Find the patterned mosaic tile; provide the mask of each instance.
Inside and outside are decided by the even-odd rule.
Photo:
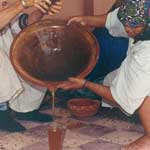
[[[65,117],[71,117],[71,115],[69,111],[69,110],[62,108],[55,108],[54,111],[55,116],[67,118]],[[40,111],[51,115],[53,114],[52,109],[46,109],[48,110]]]
[[[90,125],[92,124],[88,125],[82,128],[77,129],[79,130],[74,130],[74,131],[79,133],[83,135],[90,136],[90,137],[99,138],[100,136],[104,136],[103,135],[111,132],[114,131],[113,129],[106,127],[98,125]]]
[[[69,146],[65,146],[64,145],[63,150],[111,150],[109,149],[114,150],[120,150],[121,146],[120,145],[107,142],[100,140],[94,140],[96,141],[89,142],[85,144],[81,145],[78,147],[72,147],[68,145]],[[47,139],[45,139],[42,141],[37,143],[30,146],[25,147],[25,148],[19,150],[49,150],[48,142]]]
[[[42,139],[46,137],[48,137],[48,131],[49,125],[42,125],[44,126],[39,126],[31,129],[24,133],[27,137],[28,136],[38,139]]]
[[[67,130],[65,137],[64,144],[63,143],[64,147],[63,150],[74,150],[72,149],[76,150],[81,149],[77,147],[81,145],[89,142],[95,140],[95,139],[90,137],[81,135],[70,131],[71,130]],[[34,150],[32,149],[39,150],[48,150],[48,138],[43,138],[45,139],[41,139],[41,141],[25,147],[19,150]],[[79,140],[80,138],[80,142]]]
[[[73,118],[80,121],[91,123],[98,121],[100,119],[96,116],[94,116],[83,118],[79,118],[72,116],[72,118]]]
[[[83,150],[79,147],[74,147],[76,148],[71,147],[67,146],[69,147],[64,147],[63,150]]]
[[[41,141],[29,146],[27,146],[23,148],[19,149],[22,150],[49,150],[48,143],[48,139],[46,138],[47,139],[42,139]]]
[[[127,122],[118,120],[106,119],[99,118],[98,116],[94,116],[89,118],[83,119],[76,118],[72,117],[68,111],[64,109],[60,108],[59,108],[57,109],[56,110],[56,114],[55,121],[48,123],[38,123],[27,121],[19,121],[21,124],[27,128],[27,131],[22,133],[13,133],[9,134],[8,132],[4,132],[0,131],[0,150],[49,150],[48,145],[48,129],[50,125],[54,125],[56,124],[60,126],[66,126],[66,129],[67,128],[65,137],[63,150],[116,150],[120,150],[121,145],[124,145],[129,143],[137,139],[143,135],[143,128],[139,125],[132,123]],[[48,110],[41,111],[45,113],[51,114],[51,112],[49,108]]]
[[[12,133],[14,134],[10,134],[3,137],[0,137],[0,143],[1,147],[5,148],[7,150],[7,149],[10,150],[18,150],[28,145],[30,145],[34,143],[38,142],[38,139],[28,136],[27,136],[22,133],[23,134],[19,133]]]
[[[134,123],[131,123],[119,120],[110,119],[104,118],[106,119],[98,119],[97,121],[93,122],[94,124],[101,125],[112,128],[119,130],[121,130],[134,131],[143,133],[144,131],[141,125],[138,125]]]
[[[69,130],[67,130],[64,142],[64,147],[67,147],[74,148],[87,143],[92,141],[96,139],[92,137],[85,135],[87,136],[74,132],[73,132]]]
[[[67,129],[77,129],[88,125],[88,124],[81,121],[70,118],[60,118],[56,120],[55,123],[57,124],[66,126]]]
[[[27,129],[35,128],[36,127],[44,124],[45,123],[41,123],[29,121],[25,121],[21,120],[23,121],[18,120],[19,124],[20,123]]]
[[[6,135],[10,133],[5,131],[4,131],[0,130],[0,137],[1,137]],[[0,148],[0,150],[1,150],[1,149]]]
[[[4,146],[0,144],[0,150],[10,150],[4,147]]]
[[[136,140],[144,134],[136,132],[122,131],[115,131],[110,133],[103,135],[105,136],[100,137],[99,139],[113,143],[119,144],[121,145],[125,145],[130,143]]]
[[[80,146],[81,150],[120,150],[121,148],[121,146],[117,144],[111,143],[105,141],[99,140],[95,140],[97,141],[90,142],[86,144]]]
[[[138,132],[144,134],[144,132],[145,132],[143,127],[140,125],[132,124],[134,125],[130,126],[131,127],[127,130],[133,132]]]

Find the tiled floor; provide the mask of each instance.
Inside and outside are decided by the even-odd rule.
[[[48,132],[47,132],[50,125],[54,124],[65,125],[67,128],[66,132],[63,146],[63,150],[116,150],[120,150],[121,146],[129,143],[133,141],[143,135],[143,130],[141,126],[136,124],[118,120],[115,120],[107,118],[100,118],[99,116],[95,116],[90,118],[86,120],[77,120],[76,118],[72,117],[70,113],[66,110],[61,108],[57,108],[56,113],[55,121],[51,123],[38,123],[25,121],[21,121],[21,124],[25,126],[27,129],[27,131],[23,133],[11,133],[11,134],[6,132],[0,131],[0,150],[49,150],[48,145]],[[48,109],[43,112],[45,112],[51,114],[51,111]]]

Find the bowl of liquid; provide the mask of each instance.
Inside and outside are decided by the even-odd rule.
[[[74,99],[70,99],[67,104],[68,108],[73,116],[74,116],[78,118],[85,118],[93,116],[97,113],[100,107],[100,102],[101,101],[87,98],[72,98]]]
[[[56,85],[59,83],[67,81],[68,77],[78,77],[83,78],[91,72],[95,65],[97,61],[99,54],[99,47],[97,42],[95,38],[92,33],[83,27],[76,24],[66,25],[66,21],[62,21],[54,20],[56,21],[48,20],[43,20],[33,24],[29,26],[18,34],[14,40],[11,46],[10,57],[12,63],[17,72],[26,80],[41,86],[48,87],[51,85]]]

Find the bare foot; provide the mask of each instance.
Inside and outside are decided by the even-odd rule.
[[[140,138],[134,142],[121,148],[121,150],[150,150],[150,136],[144,136]]]

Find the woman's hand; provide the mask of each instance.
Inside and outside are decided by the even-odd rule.
[[[85,87],[84,86],[86,82],[86,80],[84,79],[74,78],[72,77],[68,79],[70,80],[66,83],[60,84],[56,87],[59,88],[61,88],[65,90],[77,89],[81,89]]]
[[[62,7],[63,2],[61,1],[57,2],[54,3],[54,4],[50,6],[48,13],[49,15],[53,15],[59,13]]]
[[[26,3],[27,7],[31,7],[34,6],[40,10],[44,13],[48,12],[49,8],[51,5],[51,1],[49,0],[27,0]]]
[[[74,22],[79,23],[84,26],[97,27],[105,27],[107,16],[107,14],[103,14],[105,15],[93,16],[79,16],[73,17],[70,19],[69,20],[67,24],[69,25],[70,24]]]
[[[38,9],[34,11],[30,14],[27,23],[28,21],[28,25],[29,25],[35,22],[41,20],[39,19],[43,19],[41,18],[45,15]],[[57,2],[49,7],[49,11],[48,9],[47,14],[52,15],[56,14],[57,12],[58,14],[62,7],[62,3],[64,2],[60,1],[62,2]]]
[[[74,22],[79,23],[84,26],[88,25],[88,16],[75,16],[77,17],[72,17],[72,18],[68,20],[68,25],[69,25]]]
[[[54,2],[56,3],[52,4],[51,0],[27,0],[26,5],[29,7],[34,6],[43,12],[44,14],[47,13],[50,15],[56,14],[57,13],[61,10],[62,6],[62,2],[63,4],[62,0],[58,2]]]

